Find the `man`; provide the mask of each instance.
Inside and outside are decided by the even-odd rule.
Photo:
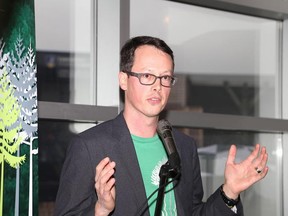
[[[158,187],[157,182],[158,168],[167,161],[167,155],[156,130],[159,119],[159,115],[166,105],[172,86],[175,82],[174,73],[174,59],[172,51],[165,42],[157,38],[145,36],[131,38],[123,47],[121,51],[121,59],[119,77],[120,88],[124,91],[125,99],[124,110],[114,119],[103,123],[78,135],[70,145],[63,168],[59,189],[56,202],[55,215],[93,215],[97,216],[108,215],[130,216],[137,215],[155,215],[156,195],[147,201],[147,197]],[[229,152],[225,170],[224,183],[209,198],[206,203],[202,203],[203,193],[199,162],[195,141],[191,138],[173,129],[173,136],[175,140],[177,150],[181,159],[181,175],[166,192],[162,211],[164,215],[222,216],[229,215],[243,215],[243,210],[239,195],[243,191],[266,176],[268,169],[266,165],[268,156],[265,148],[260,148],[258,144],[248,158],[240,163],[235,163],[236,147],[232,145]],[[144,209],[142,203],[147,204]]]

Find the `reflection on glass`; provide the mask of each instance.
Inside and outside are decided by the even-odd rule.
[[[147,1],[136,0],[131,3],[131,17],[130,32],[132,36],[147,34],[147,32],[163,39],[170,45],[175,55],[175,75],[181,77],[177,80],[183,79],[183,85],[176,84],[172,90],[184,92],[187,97],[182,97],[181,106],[185,109],[194,106],[201,107],[203,112],[253,116],[279,118],[279,91],[277,83],[279,82],[279,44],[280,26],[278,21],[232,13],[184,4],[172,2],[147,0]],[[148,18],[144,20],[147,10],[151,12]],[[154,25],[149,25],[152,19]]]
[[[91,14],[92,2],[87,0],[81,0],[71,1],[63,0],[59,1],[51,0],[44,0],[39,3],[35,2],[36,36],[37,61],[38,95],[39,100],[43,101],[60,102],[80,104],[95,104],[96,97],[95,86],[96,82],[92,67],[92,35]]]
[[[42,101],[60,102],[82,104],[93,104],[92,96],[93,96],[90,86],[91,78],[89,74],[90,58],[90,54],[78,54],[77,56],[67,52],[59,53],[61,52],[41,51],[37,51],[38,96],[39,100]]]
[[[265,179],[252,186],[250,189],[242,193],[241,197],[244,207],[244,215],[267,216],[275,215],[281,216],[282,196],[281,176],[282,174],[281,165],[282,157],[282,135],[278,134],[243,132],[216,130],[179,128],[187,134],[194,137],[197,141],[204,191],[204,200],[222,184],[224,180],[224,169],[231,143],[237,145],[237,153],[236,162],[239,162],[243,160],[250,154],[253,149],[255,144],[259,143],[267,148],[269,159],[268,163],[269,171]]]

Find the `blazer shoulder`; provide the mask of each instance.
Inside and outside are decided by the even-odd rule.
[[[116,139],[123,134],[127,133],[128,129],[126,125],[126,123],[122,114],[119,114],[116,118],[100,123],[97,125],[78,134],[77,136],[80,138],[88,140],[94,139],[98,140],[105,139],[105,140],[110,139],[116,138]]]
[[[196,141],[193,137],[188,135],[184,133],[178,129],[173,127],[173,135],[176,141],[179,142],[179,141],[183,143],[183,142],[185,143],[189,143],[189,145],[196,145]]]

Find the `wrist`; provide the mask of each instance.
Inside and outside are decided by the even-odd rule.
[[[224,187],[223,183],[220,188],[220,193],[223,200],[226,205],[230,208],[235,207],[233,206],[237,205],[240,200],[240,195],[230,197],[225,193],[223,187]]]
[[[239,197],[239,193],[235,193],[233,189],[232,191],[231,188],[227,183],[223,183],[225,184],[221,184],[223,185],[221,186],[223,191],[228,198],[233,199],[237,199]]]
[[[95,207],[95,212],[94,216],[108,216],[110,212],[109,212],[105,209],[103,209],[99,203],[100,202],[96,202]]]

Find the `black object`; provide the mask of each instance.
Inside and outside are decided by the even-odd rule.
[[[174,169],[176,173],[180,172],[181,164],[180,158],[175,145],[174,140],[172,133],[172,128],[170,124],[167,120],[160,120],[158,123],[157,130],[158,134],[161,138],[168,154],[168,162],[172,169]]]
[[[220,192],[223,200],[228,207],[231,208],[232,208],[236,205],[237,205],[240,200],[240,196],[239,195],[237,199],[235,199],[235,200],[228,197],[227,196],[223,190],[223,183],[220,188]]]
[[[167,120],[160,120],[158,123],[157,130],[158,134],[161,138],[165,148],[168,154],[168,159],[167,163],[161,166],[159,176],[160,178],[159,187],[156,205],[155,212],[154,216],[160,216],[161,214],[162,208],[165,192],[165,188],[168,183],[167,183],[169,178],[173,178],[175,179],[180,175],[181,163],[180,158],[175,145],[174,140],[172,133],[172,128],[170,124]]]

